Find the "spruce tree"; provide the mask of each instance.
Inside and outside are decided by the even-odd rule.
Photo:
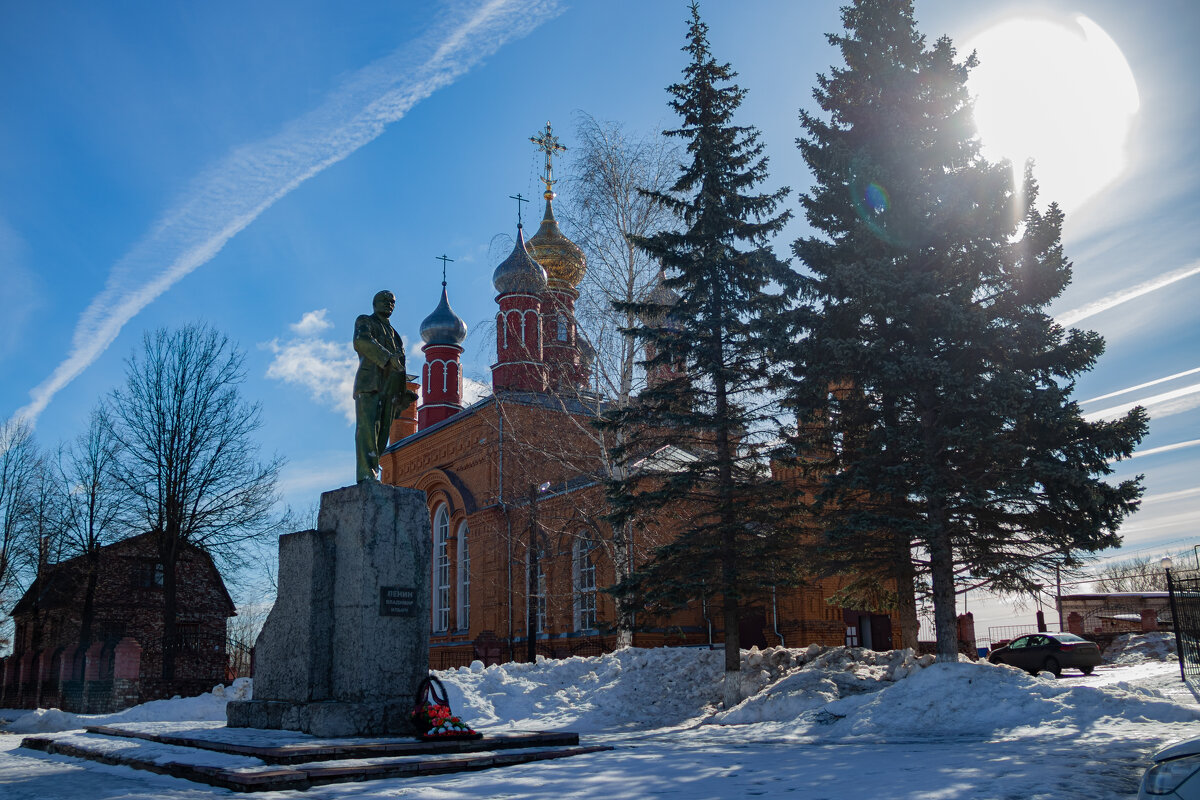
[[[843,11],[844,34],[829,36],[846,63],[819,78],[814,95],[824,115],[800,113],[805,135],[798,143],[816,181],[801,203],[817,235],[797,240],[793,249],[804,267],[786,358],[791,368],[786,398],[798,421],[795,452],[815,476],[822,556],[838,569],[911,581],[913,572],[928,574],[932,587],[939,660],[956,659],[956,576],[1009,591],[1031,591],[1040,567],[1119,544],[1118,525],[1138,505],[1141,478],[1108,484],[1112,461],[1129,456],[1147,428],[1141,408],[1114,422],[1086,422],[1071,397],[1076,376],[1092,367],[1104,349],[1099,334],[1058,326],[1044,309],[1069,283],[1072,271],[1061,244],[1062,213],[1055,204],[1039,212],[1032,172],[1014,187],[1009,163],[990,163],[980,156],[966,81],[975,55],[959,60],[948,37],[927,46],[914,21],[911,4],[900,0],[857,0]]]
[[[680,217],[681,228],[630,239],[663,267],[662,283],[646,303],[620,305],[637,313],[643,323],[628,332],[645,348],[649,384],[630,407],[611,411],[607,421],[621,432],[618,456],[624,467],[609,485],[614,529],[636,519],[639,525],[671,524],[679,535],[617,589],[663,612],[703,599],[720,605],[716,616],[724,630],[727,708],[740,700],[739,620],[744,601],[793,580],[796,539],[781,532],[776,509],[783,489],[763,457],[763,440],[778,433],[773,406],[766,394],[770,337],[785,300],[777,289],[791,279],[791,270],[768,249],[767,238],[781,229],[790,215],[775,212],[788,189],[757,195],[751,190],[767,176],[767,162],[755,128],[734,125],[732,119],[746,92],[732,83],[735,73],[711,55],[707,28],[693,3],[685,52],[691,56],[682,81],[667,88],[683,124],[665,134],[685,140],[689,160],[668,192],[648,195]]]

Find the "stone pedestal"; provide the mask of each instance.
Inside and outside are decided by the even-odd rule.
[[[408,718],[416,689],[428,672],[431,536],[424,492],[367,481],[322,495],[317,529],[281,536],[278,598],[255,645],[254,700],[228,703],[228,726],[299,730],[323,737],[412,733]]]

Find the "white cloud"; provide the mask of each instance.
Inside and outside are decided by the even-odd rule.
[[[354,376],[358,366],[358,358],[349,342],[334,342],[311,338],[280,342],[277,338],[261,346],[273,353],[274,357],[266,372],[266,377],[305,388],[313,400],[342,414],[351,425],[355,420],[355,409],[352,395]]]
[[[492,386],[478,381],[465,377],[463,379],[463,396],[462,401],[464,406],[468,406],[477,401],[492,394]]]
[[[1121,290],[1081,307],[1056,316],[1056,321],[1065,327],[1074,325],[1082,320],[1111,309],[1119,305],[1200,273],[1200,261],[1188,266],[1127,289]]]
[[[469,6],[451,5],[441,12],[442,22],[428,33],[354,73],[316,109],[287,123],[272,137],[237,148],[195,178],[174,207],[169,208],[112,269],[104,289],[95,297],[76,324],[70,351],[48,378],[30,391],[31,402],[15,413],[33,423],[54,396],[106,351],[128,321],[184,277],[213,258],[229,240],[296,187],[378,137],[388,125],[404,117],[416,103],[449,84],[511,40],[522,37],[557,12],[557,0],[485,0]]]
[[[320,309],[304,313],[299,322],[288,325],[291,330],[301,336],[314,336],[322,331],[333,327],[333,323],[326,319],[327,309]]]

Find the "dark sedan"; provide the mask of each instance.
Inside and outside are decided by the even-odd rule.
[[[1063,668],[1077,668],[1085,675],[1090,675],[1101,662],[1100,650],[1096,644],[1073,634],[1065,633],[1039,633],[1018,637],[1006,645],[991,652],[987,659],[994,664],[1008,664],[1025,670],[1033,674],[1046,670],[1058,677]]]

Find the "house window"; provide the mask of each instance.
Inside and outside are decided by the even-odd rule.
[[[458,578],[457,585],[457,627],[461,630],[469,630],[470,602],[470,571],[469,532],[467,523],[463,521],[458,530],[457,557]]]
[[[450,613],[450,575],[449,538],[449,516],[447,507],[443,505],[437,509],[434,520],[433,585],[432,607],[433,611],[433,631],[444,632],[449,629]]]
[[[144,560],[137,564],[135,575],[135,585],[139,588],[161,588],[163,584],[163,566],[161,562],[149,560]]]
[[[594,557],[596,544],[590,533],[581,533],[574,545],[573,564],[574,588],[574,621],[576,630],[593,630],[597,628],[596,567]]]
[[[561,342],[567,342],[569,337],[569,325],[568,320],[565,314],[559,314],[557,317],[557,340]]]
[[[857,626],[847,626],[845,634],[845,646],[850,647],[855,647],[859,646],[858,630]]]

